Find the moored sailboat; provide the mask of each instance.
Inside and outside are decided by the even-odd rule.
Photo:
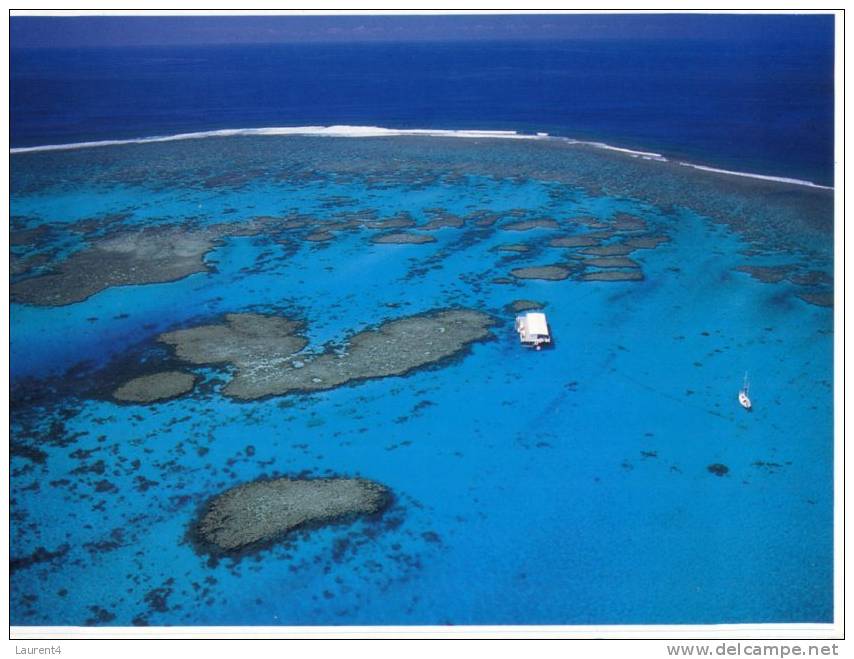
[[[744,408],[749,411],[752,409],[752,403],[749,397],[749,382],[748,375],[749,374],[745,373],[742,389],[739,391],[738,398],[740,405]]]

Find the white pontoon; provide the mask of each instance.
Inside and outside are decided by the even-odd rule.
[[[539,351],[543,345],[551,343],[550,333],[546,317],[544,313],[536,312],[530,312],[516,317],[515,328],[519,335],[521,344],[525,346],[533,347]]]

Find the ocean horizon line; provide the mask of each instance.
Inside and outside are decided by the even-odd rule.
[[[336,125],[326,126],[294,126],[222,129],[122,139],[90,141],[9,148],[10,155],[30,153],[86,149],[135,144],[142,144],[237,136],[318,136],[344,138],[394,137],[399,136],[446,137],[474,139],[509,139],[539,141],[548,140],[580,145],[621,153],[631,157],[660,162],[670,162],[669,158],[659,153],[626,148],[599,141],[583,140],[541,132],[523,133],[514,130],[466,129],[399,129],[374,126]],[[833,191],[833,186],[821,185],[809,180],[725,169],[678,160],[678,164],[700,171]]]

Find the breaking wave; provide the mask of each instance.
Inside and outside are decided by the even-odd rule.
[[[659,153],[635,150],[594,141],[588,141],[552,135],[542,132],[529,134],[508,130],[399,129],[370,126],[335,125],[331,126],[299,126],[226,129],[127,139],[94,141],[12,148],[10,154],[84,149],[133,144],[140,144],[235,136],[315,136],[360,138],[406,136],[446,137],[478,139],[554,140],[622,153],[628,156],[653,161],[668,162],[668,158]],[[708,172],[822,189],[833,189],[832,186],[823,186],[807,180],[720,169],[687,162],[678,162],[681,165]]]

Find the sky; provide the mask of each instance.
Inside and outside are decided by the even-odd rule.
[[[10,22],[10,44],[12,48],[50,48],[213,45],[267,43],[487,40],[672,38],[784,39],[811,38],[833,30],[833,15],[814,15],[620,14],[420,15],[380,15],[266,16],[250,15],[228,16],[148,16],[12,16]]]

